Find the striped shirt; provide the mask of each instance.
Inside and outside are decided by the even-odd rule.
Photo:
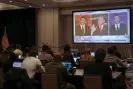
[[[117,56],[109,54],[107,55],[106,56],[104,62],[110,62],[118,64],[118,63],[120,60]]]

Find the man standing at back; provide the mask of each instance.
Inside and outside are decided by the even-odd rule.
[[[84,74],[95,75],[100,75],[103,81],[102,80],[103,85],[102,83],[103,89],[112,89],[112,74],[111,70],[109,66],[103,63],[106,53],[103,49],[98,49],[95,54],[95,61],[96,59],[95,63],[91,63],[87,65],[86,66],[84,69]]]

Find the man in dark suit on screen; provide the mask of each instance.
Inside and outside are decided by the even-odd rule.
[[[119,15],[115,15],[114,18],[114,25],[110,26],[110,35],[127,35],[127,25],[125,24],[120,23],[120,16]]]
[[[90,36],[90,30],[88,24],[87,26],[87,22],[86,17],[84,17],[82,16],[80,20],[80,25],[76,26],[75,29],[75,36]]]

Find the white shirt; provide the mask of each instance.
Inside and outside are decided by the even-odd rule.
[[[101,25],[98,27],[102,30],[103,30],[104,24],[102,25]]]
[[[32,78],[30,79],[34,78],[36,72],[36,68],[39,64],[40,65],[44,73],[44,71],[45,71],[43,66],[42,65],[41,61],[38,59],[34,57],[26,57],[22,63],[21,68],[26,69],[26,70],[28,74],[29,78]]]
[[[115,28],[116,30],[120,29],[120,22],[119,24],[115,24]]]
[[[85,25],[80,25],[81,30],[83,30],[84,35],[85,33]]]

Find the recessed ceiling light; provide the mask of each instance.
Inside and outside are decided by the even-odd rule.
[[[31,7],[31,6],[32,5],[28,6]]]
[[[11,3],[13,1],[8,1]]]
[[[45,6],[45,4],[42,5]]]
[[[26,1],[28,0],[23,0]]]

